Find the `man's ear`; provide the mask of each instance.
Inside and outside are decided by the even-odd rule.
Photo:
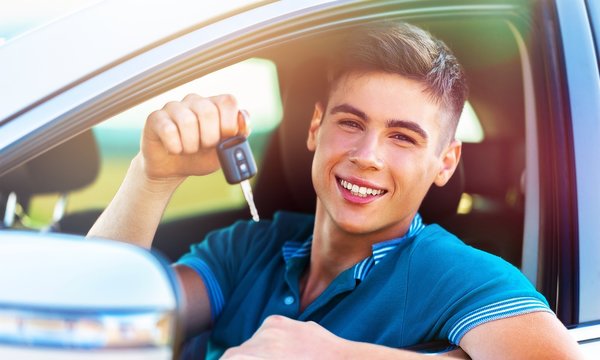
[[[437,186],[444,186],[449,180],[453,174],[457,167],[460,159],[462,146],[461,142],[457,140],[453,140],[443,152],[442,155],[442,162],[441,167],[434,181]]]
[[[320,102],[316,102],[315,106],[308,133],[307,144],[307,148],[311,151],[315,151],[316,147],[316,140],[318,133],[323,117],[324,110],[323,106]]]

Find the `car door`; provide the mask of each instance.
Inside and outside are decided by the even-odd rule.
[[[578,281],[578,287],[572,291],[572,298],[569,302],[574,309],[574,326],[571,331],[580,343],[589,358],[596,358],[600,352],[600,302],[600,268],[598,260],[600,253],[600,246],[598,214],[600,214],[600,193],[596,185],[600,183],[600,164],[598,160],[600,137],[600,86],[599,65],[600,7],[598,1],[556,1],[560,32],[568,93],[564,95],[570,106],[570,121],[572,128],[572,141],[576,178],[576,231],[574,235],[578,242],[569,242],[561,248],[572,248],[575,260],[572,267],[565,269],[562,265],[558,272],[563,274],[572,269],[575,273],[569,276]],[[560,280],[567,279],[563,275]]]

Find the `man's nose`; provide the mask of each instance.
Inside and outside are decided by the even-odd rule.
[[[371,169],[378,170],[383,169],[384,163],[380,156],[380,146],[378,136],[374,134],[365,133],[354,145],[353,149],[350,152],[350,161],[356,165],[363,169]]]

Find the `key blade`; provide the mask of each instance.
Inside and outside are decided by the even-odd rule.
[[[253,193],[250,184],[249,180],[244,180],[240,182],[240,183],[245,199],[249,206],[252,218],[255,222],[259,222],[259,217],[258,212],[253,199]]]

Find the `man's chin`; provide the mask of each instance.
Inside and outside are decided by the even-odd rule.
[[[335,221],[340,229],[345,232],[352,235],[364,235],[369,234],[374,232],[374,226],[370,225],[369,222],[364,219],[354,219],[350,220]]]

